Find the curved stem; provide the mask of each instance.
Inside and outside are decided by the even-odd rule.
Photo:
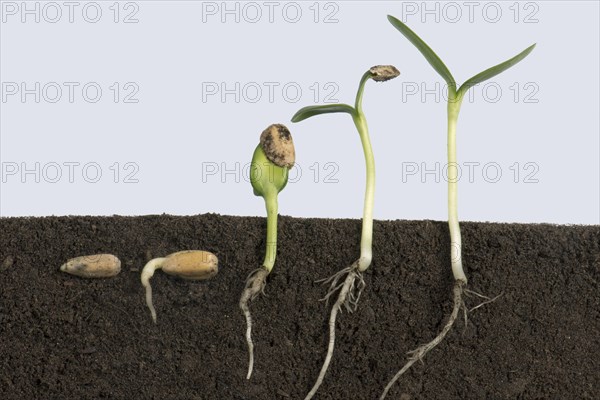
[[[356,96],[355,103],[355,112],[357,113],[352,116],[356,116],[356,114],[362,114],[362,101],[364,90],[365,85],[368,80],[372,77],[372,75],[370,71],[366,71],[361,78]]]
[[[464,94],[461,92],[457,93],[451,90],[449,94],[448,107],[448,133],[447,142],[448,164],[448,220],[451,244],[451,263],[453,274],[455,280],[460,280],[466,283],[467,279],[462,266],[462,243],[458,215],[458,170],[456,146],[456,128],[459,113]]]
[[[150,280],[154,274],[156,270],[161,268],[165,258],[156,258],[149,261],[144,267],[141,274],[141,284],[145,287],[146,293],[146,303],[151,313],[152,318],[154,323],[158,322],[155,309],[153,305],[152,296],[152,289],[150,284]]]
[[[364,154],[366,166],[366,184],[363,213],[361,241],[361,252],[358,264],[358,268],[360,272],[364,272],[370,265],[372,260],[372,244],[373,222],[373,215],[375,184],[375,163],[366,119],[362,110],[362,101],[365,84],[372,76],[370,71],[363,73],[356,96],[355,107],[355,112],[352,117],[360,136]]]
[[[277,251],[277,230],[278,208],[278,200],[276,191],[268,191],[264,196],[267,213],[267,235],[265,255],[263,265],[266,270],[270,273],[274,265]]]

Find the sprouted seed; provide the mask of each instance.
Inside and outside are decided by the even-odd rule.
[[[278,193],[284,189],[288,181],[288,173],[295,163],[295,151],[291,134],[285,126],[280,124],[273,124],[263,131],[252,158],[251,182],[255,196],[262,196],[265,202],[267,214],[267,233],[265,255],[263,265],[249,274],[239,302],[240,308],[244,315],[247,323],[246,336],[249,357],[247,379],[252,376],[254,361],[254,346],[251,333],[252,329],[252,319],[248,304],[259,294],[264,292],[267,277],[274,267],[277,249]]]
[[[157,269],[162,269],[165,273],[179,277],[188,280],[205,280],[214,277],[218,272],[218,258],[213,254],[207,251],[190,250],[173,253],[163,258],[156,258],[149,261],[144,267],[141,274],[141,281],[146,293],[146,303],[150,311],[154,323],[158,322],[152,298],[152,289],[150,284],[150,280]]]

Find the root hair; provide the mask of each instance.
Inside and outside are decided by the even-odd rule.
[[[338,296],[336,301],[332,307],[329,320],[329,339],[327,353],[316,382],[304,400],[311,400],[316,393],[323,382],[325,376],[332,359],[335,343],[335,325],[338,312],[344,305],[350,313],[356,310],[361,294],[366,285],[362,274],[358,269],[358,261],[343,269],[329,278],[319,281],[327,284],[331,282],[329,290],[325,297],[321,299],[326,301],[338,291]],[[342,283],[338,282],[345,276],[345,278]]]

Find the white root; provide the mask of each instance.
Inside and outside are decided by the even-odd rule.
[[[475,306],[468,310],[468,312],[471,312],[483,306],[491,303],[495,301],[503,295],[503,292],[493,298],[492,298],[467,289],[464,290],[465,295],[475,295],[481,298],[485,299],[485,301],[484,301],[476,306]]]
[[[453,289],[453,307],[451,315],[441,331],[433,340],[409,352],[409,359],[405,365],[401,368],[387,385],[384,390],[380,398],[382,400],[386,397],[390,389],[401,376],[417,361],[421,360],[427,353],[438,345],[444,338],[450,330],[457,318],[460,308],[465,306],[462,297],[464,290],[465,282],[461,280],[456,280]]]
[[[264,293],[264,289],[266,285],[266,279],[269,273],[266,269],[260,268],[253,271],[248,277],[246,281],[245,287],[240,299],[239,305],[245,317],[247,325],[246,338],[248,348],[249,360],[247,376],[247,379],[250,379],[253,371],[254,357],[254,347],[251,334],[252,328],[252,320],[249,308],[249,302],[261,293]]]
[[[338,297],[331,310],[329,321],[329,340],[327,354],[317,379],[310,392],[306,395],[305,400],[311,400],[316,393],[323,382],[326,373],[332,359],[335,343],[335,325],[338,311],[340,311],[343,304],[349,312],[355,311],[362,291],[366,285],[361,273],[358,269],[358,263],[356,262],[351,266],[343,269],[324,281],[326,283],[331,282],[330,289],[327,295],[322,300],[326,301],[339,289]],[[342,284],[338,284],[339,280],[345,275],[347,276]],[[358,278],[358,286],[355,285]]]
[[[157,317],[155,309],[153,305],[152,294],[152,289],[150,284],[150,280],[154,274],[156,270],[161,268],[165,258],[157,258],[149,261],[144,267],[141,274],[141,284],[145,287],[146,295],[146,303],[151,313],[152,318],[155,325],[157,321]]]

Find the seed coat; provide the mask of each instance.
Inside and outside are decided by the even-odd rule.
[[[60,267],[60,270],[69,274],[85,278],[104,278],[113,277],[119,274],[121,270],[121,261],[115,256],[111,254],[98,254],[96,255],[82,256],[70,259]]]

